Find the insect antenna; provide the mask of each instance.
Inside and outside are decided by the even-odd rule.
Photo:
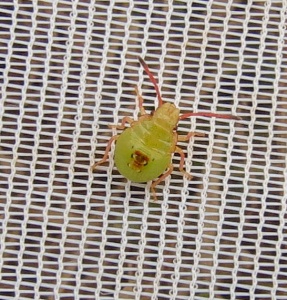
[[[208,112],[199,112],[197,113],[187,113],[180,115],[179,119],[181,120],[190,117],[202,116],[207,117],[214,117],[224,119],[237,120],[241,120],[241,118],[237,116],[225,114],[221,114]]]
[[[151,82],[152,82],[156,91],[157,96],[159,104],[159,108],[163,103],[163,101],[160,94],[159,88],[157,82],[155,78],[149,69],[147,65],[141,57],[138,57],[139,60],[145,71],[149,77]]]

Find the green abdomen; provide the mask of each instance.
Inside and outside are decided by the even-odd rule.
[[[160,176],[167,168],[170,164],[171,160],[171,156],[174,151],[173,131],[169,131],[162,127],[155,124],[154,120],[146,120],[135,123],[133,127],[125,129],[125,130],[119,137],[116,142],[115,155],[115,163],[120,173],[131,181],[138,182],[146,182],[154,179]],[[141,165],[141,158],[138,163],[135,157],[141,156],[145,158],[143,163]]]

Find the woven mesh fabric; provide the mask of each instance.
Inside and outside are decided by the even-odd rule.
[[[283,299],[287,300],[287,227],[286,220],[287,198],[287,102],[286,98],[287,70],[286,26],[287,0],[258,0],[112,1],[77,0],[73,1],[1,1],[0,18],[1,97],[0,102],[0,299]],[[90,166],[101,159],[109,139],[122,131],[107,125],[118,124],[125,115],[137,119],[139,108],[134,89],[137,84],[143,96],[145,109],[151,113],[158,105],[154,87],[138,62],[138,56],[143,57],[157,79],[164,100],[175,104],[183,113],[205,111],[238,115],[243,119],[237,122],[203,117],[183,119],[176,129],[182,135],[192,131],[202,132],[204,136],[178,143],[185,153],[185,167],[193,176],[192,181],[185,178],[178,169],[179,155],[173,156],[174,172],[157,186],[158,202],[153,201],[150,191],[151,183],[132,183],[118,173],[113,160],[114,144],[107,162],[91,172]]]

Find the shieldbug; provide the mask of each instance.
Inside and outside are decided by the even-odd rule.
[[[113,136],[108,143],[103,158],[92,166],[92,170],[95,170],[97,166],[106,162],[108,158],[112,143],[116,141],[114,157],[115,164],[119,172],[128,179],[134,182],[147,182],[156,179],[151,185],[151,189],[155,200],[156,198],[155,187],[168,176],[172,173],[173,169],[172,158],[173,153],[178,153],[180,156],[179,170],[190,180],[193,176],[184,170],[184,152],[177,145],[177,141],[187,141],[193,136],[198,135],[202,136],[203,134],[191,132],[185,136],[178,136],[175,129],[180,119],[198,116],[213,117],[232,120],[239,120],[239,117],[232,115],[207,112],[189,113],[181,114],[178,108],[173,103],[163,103],[157,82],[153,75],[144,61],[139,57],[140,63],[149,77],[154,86],[158,100],[158,107],[153,114],[147,114],[143,106],[143,99],[136,86],[135,88],[139,103],[140,115],[137,121],[129,117],[124,117],[120,125],[114,125],[115,128],[125,130],[119,135]],[[131,126],[126,127],[127,123]]]

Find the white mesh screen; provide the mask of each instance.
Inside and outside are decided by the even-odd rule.
[[[1,186],[0,299],[287,299],[287,226],[286,222],[287,194],[287,103],[286,99],[287,63],[286,33],[287,0],[230,0],[142,1],[63,1],[19,1],[1,1],[0,14],[1,21],[0,38],[1,76],[0,122],[1,142],[0,146]],[[137,84],[144,98],[144,106],[149,113],[158,105],[154,89],[138,60],[138,56],[143,57],[158,80],[164,101],[175,103],[182,112],[195,111],[219,112],[238,115],[243,119],[238,122],[199,117],[180,120],[177,130],[182,134],[194,131],[205,133],[205,137],[197,137],[179,144],[186,154],[186,169],[195,177],[190,181],[178,171],[179,157],[174,155],[174,173],[157,186],[158,202],[151,201],[150,182],[139,184],[128,181],[118,173],[113,160],[114,145],[107,163],[100,166],[92,173],[89,167],[101,159],[109,138],[122,131],[107,126],[119,123],[124,116],[137,117],[139,110],[134,88]]]

